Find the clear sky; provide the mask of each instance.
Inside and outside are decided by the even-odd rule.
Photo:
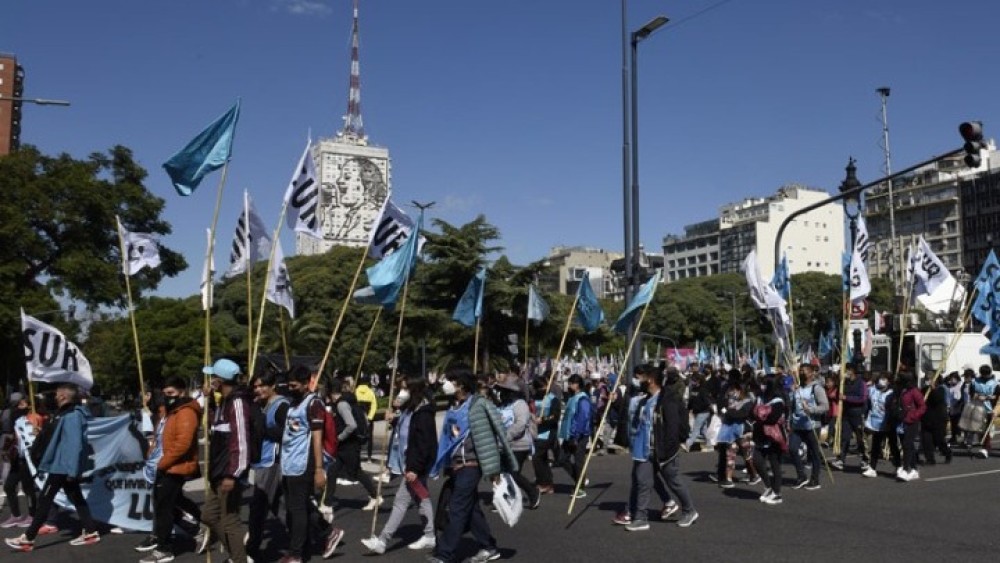
[[[635,30],[660,13],[674,20],[640,46],[641,238],[647,249],[659,249],[663,236],[715,215],[723,203],[767,194],[792,181],[833,191],[841,181],[848,156],[857,157],[862,182],[877,178],[882,168],[879,86],[892,87],[888,110],[893,164],[896,169],[961,145],[956,126],[965,119],[982,119],[988,136],[999,128],[995,30],[1000,4],[994,0],[954,3],[926,0],[708,0],[673,1],[630,0],[627,26]],[[459,225],[482,213],[501,230],[506,251],[516,264],[542,258],[553,245],[583,245],[622,250],[621,155],[621,0],[361,0],[361,68],[363,121],[372,142],[391,149],[394,199],[438,202],[430,215]],[[186,255],[191,268],[159,289],[164,296],[196,294],[218,174],[211,175],[191,198],[177,196],[160,164],[241,96],[243,103],[219,226],[217,261],[223,271],[244,188],[249,189],[268,224],[276,223],[281,199],[307,135],[330,136],[341,127],[347,104],[351,0],[33,0],[4,2],[0,10],[0,51],[14,53],[26,70],[25,96],[70,99],[71,108],[25,106],[22,138],[47,153],[68,152],[80,158],[118,143],[131,147],[149,173],[147,188],[167,200],[166,217],[175,230],[163,242]],[[287,231],[282,238],[288,254],[295,246]]]

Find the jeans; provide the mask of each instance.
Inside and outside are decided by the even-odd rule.
[[[803,462],[799,454],[801,444],[806,444],[807,452],[811,466],[811,475],[809,480],[815,483],[819,483],[819,477],[821,470],[822,461],[818,442],[815,432],[811,429],[805,430],[793,429],[789,439],[789,448],[796,471],[798,480],[805,479],[805,471]]]
[[[314,507],[312,500],[314,485],[313,473],[307,471],[302,475],[284,477],[285,499],[287,511],[287,526],[290,536],[288,554],[294,557],[304,557],[306,544],[309,539],[319,540],[321,533],[318,514]]]
[[[691,431],[685,444],[688,449],[696,442],[696,439],[700,437],[705,438],[705,433],[711,420],[712,414],[710,410],[702,413],[696,413],[694,416],[694,422],[691,428]]]
[[[154,514],[153,533],[160,548],[169,548],[178,508],[182,509],[197,518],[200,514],[200,510],[195,503],[183,495],[183,488],[186,481],[186,477],[158,471],[155,478],[153,492],[153,504]]]
[[[779,447],[771,445],[764,448],[756,448],[754,452],[754,464],[757,468],[759,476],[761,476],[765,482],[767,487],[771,489],[775,495],[780,495],[783,476],[782,474],[781,455],[781,451]],[[765,466],[765,462],[770,466],[771,474],[769,480]]]
[[[56,496],[62,490],[75,507],[83,529],[83,533],[96,532],[97,528],[91,516],[89,508],[80,488],[80,483],[78,479],[72,479],[68,476],[63,474],[49,474],[42,489],[33,519],[24,535],[30,540],[34,540],[49,514]]]
[[[667,488],[677,499],[684,515],[696,511],[687,488],[680,480],[679,475],[679,455],[675,455],[671,460],[659,465],[658,472],[659,476],[664,482]]]
[[[587,456],[588,448],[589,436],[582,436],[584,437],[570,438],[563,443],[563,456],[561,462],[569,474],[574,483],[578,482],[583,471],[583,467]]]
[[[348,443],[339,445],[336,457],[327,470],[327,482],[324,502],[325,506],[333,506],[336,499],[337,478],[342,477],[353,480],[357,480],[372,498],[376,497],[377,489],[370,475],[361,469],[361,445],[356,443]]]
[[[841,462],[845,461],[851,440],[853,435],[857,443],[862,462],[867,463],[868,459],[865,449],[863,429],[863,409],[849,407],[845,409],[842,419],[840,447],[840,453],[839,458]]]
[[[379,537],[383,542],[388,543],[398,529],[411,503],[416,500],[418,506],[418,511],[423,523],[423,535],[434,539],[434,517],[431,499],[427,490],[427,476],[422,476],[412,483],[408,483],[404,480],[396,491],[392,510]]]
[[[945,429],[943,425],[929,425],[923,424],[922,428],[920,441],[924,456],[928,463],[935,463],[934,449],[937,448],[940,453],[944,456],[946,460],[950,460],[952,456],[952,452],[945,438]]]
[[[904,423],[904,430],[902,434],[903,464],[903,469],[907,471],[916,470],[916,440],[920,430],[920,423],[912,423],[908,424]]]
[[[447,563],[454,561],[454,553],[466,529],[470,531],[480,548],[495,549],[496,541],[492,535],[479,501],[478,486],[483,474],[478,466],[467,466],[453,471],[449,479],[450,487],[446,482],[445,489],[451,488],[450,498],[448,502],[448,523],[439,537],[434,552],[435,557]]]
[[[221,481],[216,481],[211,483],[209,488],[205,492],[205,498],[202,511],[202,520],[216,537],[220,538],[233,563],[247,563],[247,559],[244,542],[245,528],[240,520],[239,511],[242,494],[242,487],[238,481],[230,492],[226,493],[218,490]]]

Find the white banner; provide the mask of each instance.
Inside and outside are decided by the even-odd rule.
[[[123,272],[130,277],[145,267],[154,268],[160,266],[159,244],[157,238],[151,234],[130,232],[121,225],[120,219],[116,215],[116,221],[125,251],[123,259]]]
[[[934,253],[922,236],[918,240],[918,244],[915,250],[911,248],[911,253],[907,269],[908,276],[912,282],[911,300],[921,296],[932,294],[942,284],[952,278],[951,273],[943,263]]]
[[[870,243],[870,239],[864,217],[859,215],[856,222],[857,228],[854,248],[854,252],[857,252],[863,262],[867,262]]]
[[[850,301],[856,302],[865,298],[871,293],[871,285],[863,257],[856,248],[851,257],[849,277],[850,291]]]
[[[369,254],[372,258],[379,259],[389,255],[403,245],[414,228],[415,223],[409,216],[392,202],[390,198],[386,198],[369,242]]]
[[[314,162],[311,155],[311,139],[307,145],[294,172],[286,191],[284,198],[284,202],[287,207],[286,214],[286,223],[289,229],[319,239],[323,238],[318,214],[319,192],[319,186]]]
[[[88,391],[93,385],[93,376],[90,364],[78,347],[67,339],[60,330],[25,314],[22,308],[21,312],[23,341],[27,373],[32,381],[67,383],[76,384]]]
[[[285,307],[288,312],[290,317],[295,318],[294,301],[292,291],[291,282],[279,239],[274,249],[274,253],[272,265],[269,274],[266,292],[267,300],[277,305]]]
[[[266,228],[253,203],[247,192],[244,192],[244,209],[239,218],[232,245],[230,257],[230,265],[224,276],[228,278],[245,273],[249,267],[270,254],[271,241]]]

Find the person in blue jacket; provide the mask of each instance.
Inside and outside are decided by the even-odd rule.
[[[578,374],[574,374],[567,380],[570,398],[567,400],[565,413],[561,422],[558,433],[565,456],[563,463],[575,483],[579,481],[585,461],[592,427],[592,404],[589,396],[585,391],[583,378]],[[576,496],[581,499],[587,495],[582,486]]]
[[[58,408],[53,432],[38,467],[38,471],[47,475],[32,522],[23,535],[16,538],[8,538],[5,543],[16,551],[29,552],[33,550],[35,538],[49,513],[56,495],[62,490],[74,506],[82,525],[81,535],[69,542],[73,546],[91,545],[100,542],[100,536],[80,487],[80,479],[87,468],[88,452],[86,435],[90,414],[87,408],[80,403],[79,390],[76,385],[67,383],[59,386],[55,395]]]

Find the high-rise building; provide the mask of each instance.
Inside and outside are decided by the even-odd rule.
[[[11,98],[20,98],[23,94],[24,69],[17,62],[17,58],[13,54],[0,53],[0,156],[8,154],[18,148],[20,144],[22,102],[8,99]]]
[[[323,237],[320,241],[304,235],[297,235],[297,253],[302,255],[322,253],[334,246],[362,247],[367,245],[382,205],[391,192],[391,166],[388,149],[370,144],[362,123],[360,93],[359,36],[358,0],[354,0],[350,78],[348,108],[343,127],[333,138],[324,138],[313,144],[313,157],[320,183],[319,216]]]
[[[775,194],[764,198],[750,198],[720,207],[720,217],[686,226],[684,236],[670,235],[664,237],[665,280],[669,282],[691,277],[700,277],[724,273],[739,273],[742,263],[751,250],[756,249],[760,273],[768,280],[772,275],[775,261],[774,248],[777,232],[782,222],[794,212],[829,197],[825,191],[792,184],[779,188]],[[839,275],[841,256],[845,245],[843,207],[831,204],[804,214],[791,221],[783,233],[781,252],[787,256],[791,274],[813,271]]]
[[[612,261],[622,259],[622,254],[607,251],[598,248],[557,246],[552,248],[545,264],[555,270],[551,274],[539,278],[539,288],[547,292],[557,292],[572,295],[576,293],[585,274],[589,274],[589,282],[598,298],[612,298],[617,291],[616,278],[612,271]]]

